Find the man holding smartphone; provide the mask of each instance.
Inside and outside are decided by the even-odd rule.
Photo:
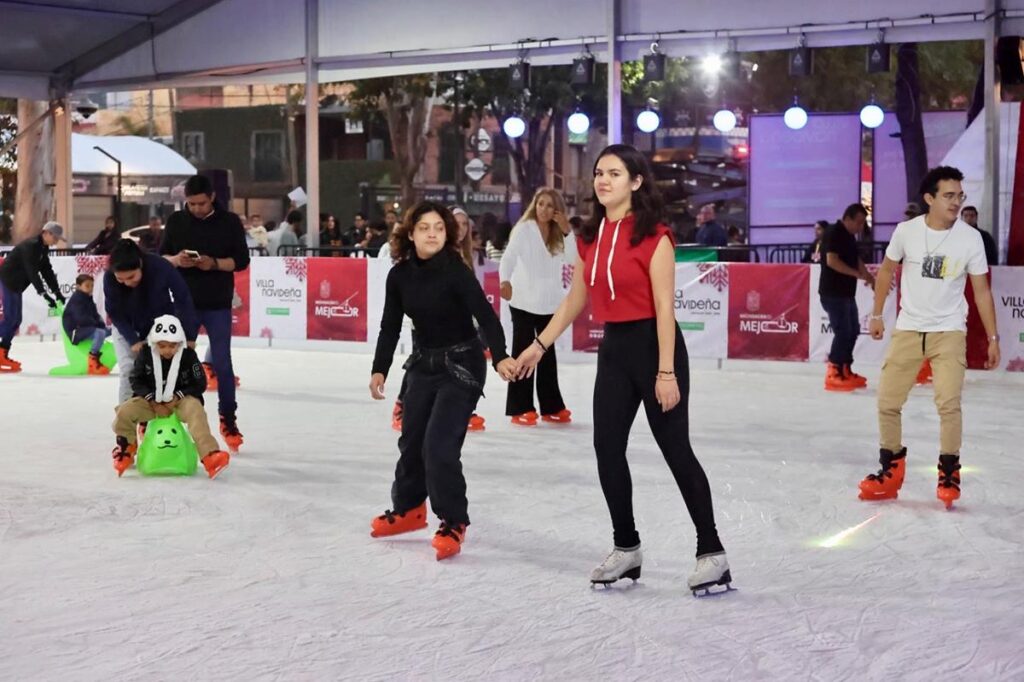
[[[243,441],[236,419],[236,389],[231,354],[232,302],[234,294],[234,272],[246,269],[250,261],[244,229],[238,216],[215,205],[215,195],[210,179],[196,174],[185,183],[186,209],[173,213],[166,222],[160,253],[181,272],[191,292],[200,325],[205,328],[210,342],[208,358],[204,366],[208,374],[217,378],[221,432],[231,450],[236,451]]]

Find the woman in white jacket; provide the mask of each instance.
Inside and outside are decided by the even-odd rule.
[[[512,355],[516,356],[532,344],[538,333],[544,329],[566,294],[563,272],[566,265],[574,263],[577,257],[575,238],[571,231],[562,197],[555,189],[541,188],[537,192],[520,220],[513,229],[500,263],[501,297],[509,301],[513,326]],[[558,384],[556,359],[553,347],[543,358],[537,368],[536,377],[540,414],[544,421],[566,423],[571,422],[571,412],[565,408]],[[508,385],[506,413],[514,424],[535,426],[539,417],[533,401],[534,382],[532,376]]]

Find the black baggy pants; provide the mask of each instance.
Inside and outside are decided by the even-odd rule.
[[[632,322],[607,323],[604,328],[604,338],[599,350],[594,395],[594,441],[601,485],[612,519],[615,546],[624,549],[635,547],[641,542],[633,518],[631,477],[626,456],[628,437],[639,405],[643,403],[651,430],[679,488],[697,533],[697,555],[723,551],[715,525],[710,487],[706,476],[692,449],[689,438],[688,411],[689,376],[687,352],[681,332],[676,328],[674,367],[681,395],[680,404],[664,413],[655,396],[655,384],[658,367],[658,339],[655,319],[647,319]],[[675,518],[670,512],[664,518]]]
[[[555,349],[553,344],[542,357],[535,371],[537,392],[541,415],[555,414],[566,408],[559,388],[557,372],[557,363]],[[534,314],[512,307],[510,307],[513,328],[512,341],[512,357],[516,357],[533,343],[535,338],[547,325],[553,316]],[[506,414],[510,416],[522,414],[533,410],[534,376],[508,383]]]
[[[407,369],[405,376],[406,388],[403,398],[402,432],[398,444],[400,453],[392,489],[392,501],[395,512],[405,512],[420,505],[429,497],[431,508],[438,517],[452,525],[469,524],[466,493],[466,484],[461,465],[461,452],[470,419],[482,391],[467,386],[452,374],[449,364],[454,363],[469,371],[482,387],[486,376],[486,361],[479,343],[472,343],[467,351],[452,354],[434,353],[428,350],[422,351],[422,357]]]

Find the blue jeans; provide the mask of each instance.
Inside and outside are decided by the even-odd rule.
[[[106,340],[111,334],[111,329],[100,327],[83,327],[76,330],[75,339],[83,339],[92,338],[92,343],[90,353],[97,356],[101,355],[102,347]]]
[[[855,298],[824,296],[820,297],[822,305],[828,315],[834,336],[828,360],[832,363],[840,366],[853,364],[853,351],[860,332],[860,321]]]
[[[232,314],[230,309],[197,310],[198,321],[205,329],[210,341],[210,359],[218,381],[219,414],[233,416],[237,409],[235,385],[231,354],[231,338]]]
[[[3,312],[4,317],[0,324],[0,348],[9,349],[13,338],[17,333],[22,321],[22,293],[13,291],[0,284],[0,290],[2,290]]]

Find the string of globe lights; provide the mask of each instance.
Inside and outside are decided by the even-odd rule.
[[[723,54],[709,54],[701,59],[700,68],[706,78],[717,77],[724,72],[738,75],[741,62],[740,55],[733,46]],[[813,52],[806,45],[806,37],[801,34],[797,47],[789,52],[789,75],[795,77],[809,76],[813,71]],[[867,48],[866,68],[868,73],[882,73],[890,70],[890,48],[884,41],[884,32],[879,30],[877,41]],[[593,84],[595,60],[585,45],[583,53],[572,62],[571,85],[576,86]],[[655,41],[651,45],[649,53],[643,56],[645,82],[665,80],[666,58]],[[644,108],[637,112],[634,122],[637,129],[643,133],[654,134],[662,123],[656,99],[648,99]],[[523,50],[517,62],[509,66],[509,86],[511,92],[522,93],[529,86],[529,66]],[[802,130],[809,122],[809,114],[801,104],[798,95],[794,95],[793,102],[783,113],[784,124],[791,130]],[[732,132],[739,123],[737,113],[723,103],[712,116],[712,126],[723,134]],[[859,112],[860,121],[865,128],[874,129],[884,124],[885,114],[872,95],[871,99]],[[569,132],[577,135],[586,134],[591,126],[590,116],[578,104],[567,118],[566,123]],[[513,112],[502,123],[503,132],[512,140],[526,134],[527,123],[519,113]],[[756,72],[759,66],[755,63],[750,65],[751,72]]]

